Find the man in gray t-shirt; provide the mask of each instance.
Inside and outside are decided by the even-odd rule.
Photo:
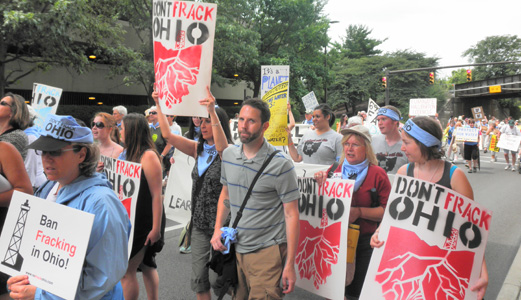
[[[388,174],[395,174],[402,165],[403,165],[409,162],[404,152],[401,151],[402,141],[399,130],[399,120],[402,119],[399,110],[392,106],[388,105],[380,108],[377,115],[378,126],[382,135],[373,136],[372,143],[373,150],[377,158],[379,166],[383,168]]]

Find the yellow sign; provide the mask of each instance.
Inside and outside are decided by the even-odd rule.
[[[499,152],[500,149],[497,146],[497,144],[498,140],[496,135],[495,134],[490,136],[490,143],[489,150],[495,152]]]
[[[265,133],[266,138],[269,143],[275,146],[281,146],[288,145],[288,135],[285,129],[287,126],[287,114],[288,92],[289,81],[285,81],[280,83],[274,87],[263,96],[262,100],[267,103],[270,108],[271,115],[269,127]]]
[[[495,86],[489,86],[489,93],[501,93],[501,85],[497,85]]]

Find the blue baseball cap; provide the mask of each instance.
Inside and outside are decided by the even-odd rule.
[[[43,127],[41,130],[41,136],[27,147],[30,147],[28,148],[45,151],[56,151],[72,143],[84,143],[93,144],[93,136],[90,128],[79,125],[73,117],[69,116],[62,116],[50,114],[46,118]]]

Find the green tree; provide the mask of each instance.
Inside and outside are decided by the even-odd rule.
[[[298,99],[313,89],[318,96],[323,87],[323,81],[327,76],[325,65],[325,58],[322,51],[330,39],[326,35],[329,22],[322,14],[324,0],[218,0],[218,14],[213,66],[216,81],[221,82],[238,74],[238,78],[252,83],[254,95],[258,95],[260,88],[260,65],[290,65],[290,94],[293,99]],[[294,101],[300,105],[301,101]]]
[[[463,57],[467,57],[468,61],[472,63],[501,62],[506,61],[521,61],[521,38],[518,38],[517,35],[505,35],[503,36],[491,36],[487,37],[468,49],[463,53]],[[500,64],[498,65],[477,66],[474,70],[473,75],[473,80],[481,80],[505,76],[517,74],[521,73],[521,69],[520,64]]]
[[[369,35],[373,32],[364,25],[350,25],[346,30],[346,36],[342,38],[342,42],[334,44],[335,48],[341,52],[344,56],[351,59],[355,59],[363,57],[376,55],[381,54],[381,50],[375,49],[380,45],[388,39],[380,40],[369,38]]]
[[[61,66],[69,68],[79,73],[86,72],[95,66],[94,61],[89,60],[88,55],[93,54],[100,58],[95,62],[106,63],[122,64],[135,58],[135,53],[122,44],[123,31],[118,21],[118,11],[112,0],[34,0],[30,1],[18,0],[2,1],[0,19],[0,85],[0,94],[4,94],[4,89],[30,73],[40,70],[46,70],[53,66]]]

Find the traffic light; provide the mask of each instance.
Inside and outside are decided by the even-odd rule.
[[[434,72],[430,72],[429,75],[429,82],[430,84],[434,84]]]
[[[472,71],[473,70],[469,69],[467,71],[467,82],[473,81],[472,80]]]
[[[386,77],[382,77],[382,88],[386,89],[387,87],[387,79]]]

